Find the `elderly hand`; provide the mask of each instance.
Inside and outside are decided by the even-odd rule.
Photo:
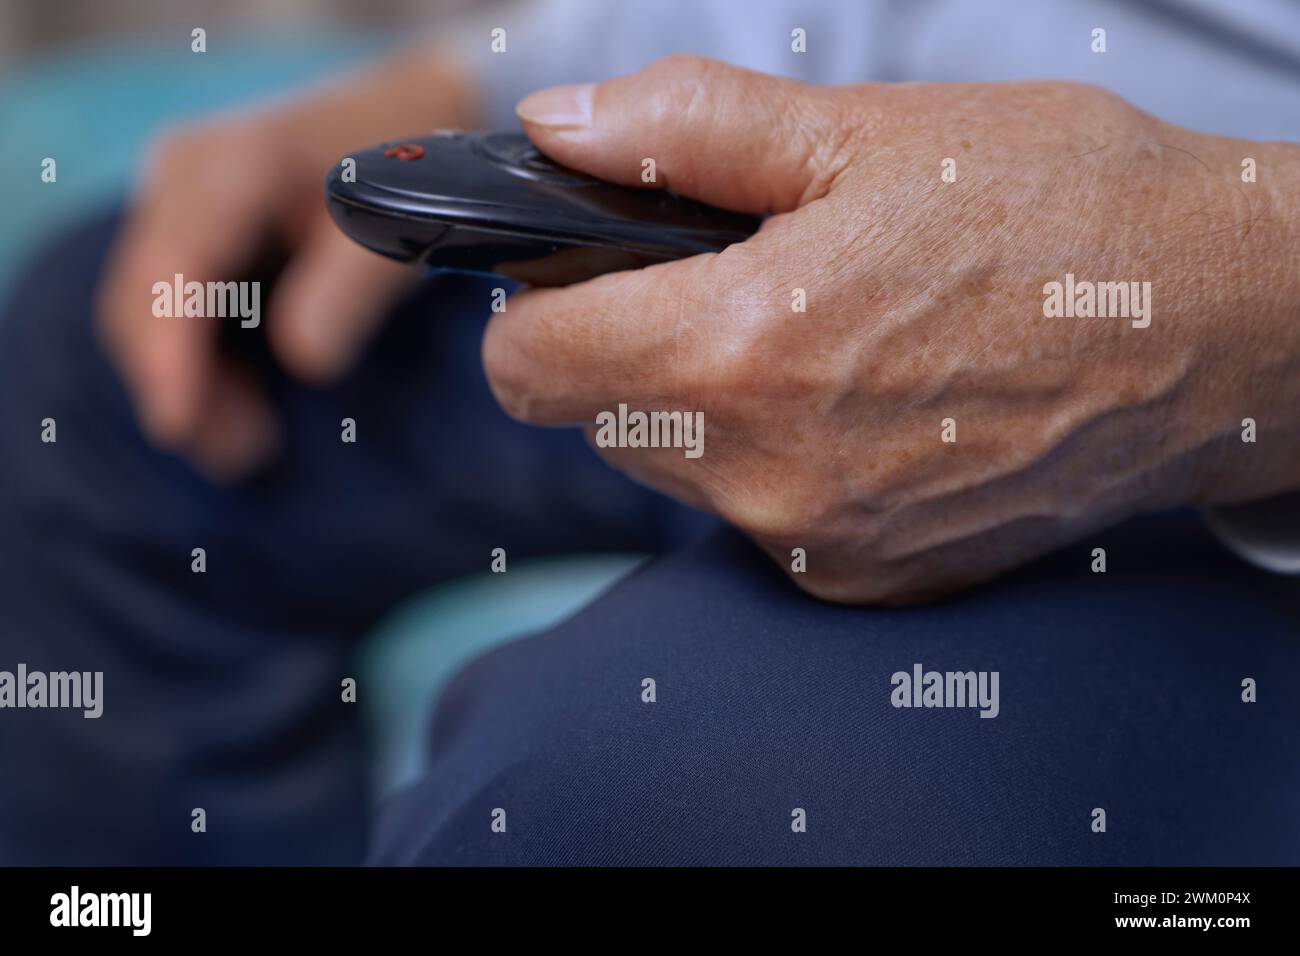
[[[732,210],[773,214],[754,238],[719,253],[515,296],[489,326],[483,356],[494,392],[509,414],[535,424],[584,424],[592,438],[620,409],[704,414],[703,455],[682,448],[600,447],[615,467],[684,501],[714,511],[752,536],[806,591],[836,601],[897,603],[932,597],[996,574],[1132,513],[1182,504],[1237,502],[1300,486],[1300,243],[1297,238],[1300,149],[1198,134],[1163,123],[1099,89],[1071,84],[808,86],[689,57],[672,57],[624,79],[534,93],[518,106],[529,137],[556,161],[626,185],[664,188]],[[1247,158],[1257,181],[1243,181]],[[1252,418],[1255,442],[1242,441]]]

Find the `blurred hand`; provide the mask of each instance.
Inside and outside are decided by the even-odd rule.
[[[1165,124],[1098,89],[1071,84],[807,86],[689,57],[674,57],[624,79],[534,94],[518,106],[530,138],[555,160],[610,180],[642,186],[643,159],[655,160],[657,185],[731,210],[775,213],[754,238],[723,252],[516,296],[489,326],[483,354],[495,395],[514,417],[540,424],[585,423],[618,408],[704,412],[704,456],[689,459],[680,448],[601,448],[612,464],[671,495],[718,513],[751,535],[789,572],[794,548],[806,549],[807,572],[791,574],[798,585],[829,600],[894,603],[926,598],[984,579],[1131,513],[1183,503],[1240,501],[1300,486],[1300,356],[1297,147],[1203,136]],[[1048,316],[1046,290],[1070,273],[1080,282],[1150,282],[1147,318]],[[1246,416],[1259,423],[1256,444],[1240,441]],[[1259,183],[1241,181],[1246,156],[1258,163]],[[806,291],[806,312],[794,311],[798,288]]]
[[[324,174],[351,149],[439,127],[473,125],[472,96],[460,72],[425,53],[392,61],[304,98],[253,114],[234,115],[174,130],[154,145],[125,226],[111,255],[99,292],[99,329],[125,383],[146,433],[160,445],[183,453],[214,478],[235,478],[262,462],[278,441],[277,422],[254,384],[238,367],[220,362],[216,349],[217,318],[154,317],[152,285],[180,273],[186,282],[235,281],[273,247],[288,251],[290,258],[269,302],[262,302],[262,316],[275,353],[291,372],[317,383],[344,373],[390,305],[416,277],[408,268],[359,248],[332,224],[323,201]]]

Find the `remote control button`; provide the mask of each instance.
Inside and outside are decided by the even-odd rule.
[[[396,158],[403,161],[409,161],[421,159],[426,154],[422,145],[411,143],[403,143],[391,146],[385,149],[383,155],[387,158]]]

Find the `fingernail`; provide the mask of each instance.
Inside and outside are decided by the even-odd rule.
[[[552,129],[567,130],[584,128],[590,125],[592,114],[593,83],[551,87],[530,94],[516,105],[516,114],[524,122]]]

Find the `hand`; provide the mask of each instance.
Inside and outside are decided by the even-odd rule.
[[[241,114],[173,131],[156,144],[125,226],[115,243],[100,291],[99,327],[110,356],[115,360],[146,433],[160,445],[184,453],[213,478],[237,478],[263,461],[276,445],[279,427],[255,383],[235,366],[220,362],[215,346],[218,318],[155,317],[153,285],[180,273],[186,282],[234,281],[274,244],[287,250],[290,258],[270,301],[262,303],[262,318],[275,353],[290,371],[307,380],[324,383],[344,373],[386,311],[416,277],[409,269],[352,244],[331,222],[323,201],[324,173],[349,150],[426,129],[472,125],[472,97],[460,72],[423,53],[395,60],[313,96],[254,115]]]
[[[642,185],[643,159],[655,159],[657,186],[737,211],[775,213],[755,237],[724,252],[600,278],[566,289],[525,291],[491,320],[483,356],[496,398],[516,418],[540,424],[582,423],[595,438],[597,415],[619,409],[703,412],[706,438],[701,458],[687,457],[682,448],[600,448],[614,466],[684,501],[714,511],[748,533],[788,572],[794,548],[806,550],[806,572],[791,575],[802,588],[831,601],[897,603],[932,597],[996,574],[1134,512],[1193,502],[1241,501],[1300,486],[1300,244],[1296,239],[1298,148],[1204,136],[1165,124],[1101,90],[1073,84],[807,86],[689,57],[673,57],[631,76],[589,87],[561,88],[524,99],[518,111],[533,142],[557,161],[628,185]],[[1129,317],[1087,318],[1051,314],[1046,291],[1070,274],[1079,282],[1150,282],[1149,300],[1133,299]],[[1242,419],[1257,420],[1257,443],[1241,442]],[[1258,183],[1242,182],[1243,158],[1257,162]],[[806,294],[806,312],[794,311],[798,288]]]

